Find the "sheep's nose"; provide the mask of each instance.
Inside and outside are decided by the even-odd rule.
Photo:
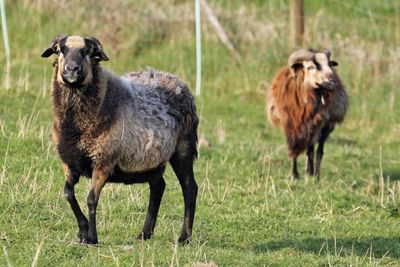
[[[331,73],[327,75],[326,76],[327,81],[333,81],[334,75],[333,77],[333,73]]]
[[[70,63],[66,65],[65,66],[65,70],[71,72],[78,72],[82,69],[81,68],[77,63]]]

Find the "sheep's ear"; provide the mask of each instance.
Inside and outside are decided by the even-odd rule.
[[[55,49],[52,47],[50,47],[48,48],[42,52],[41,57],[47,58],[47,57],[51,56],[51,55],[56,53]]]
[[[59,44],[60,40],[66,37],[65,35],[57,35],[52,41],[49,48],[46,49],[42,52],[41,57],[45,57],[46,58],[52,55],[57,53],[57,47]]]
[[[330,61],[329,63],[331,64],[329,65],[334,67],[339,65],[338,62],[334,61]]]
[[[92,51],[92,57],[100,61],[107,61],[109,60],[108,56],[104,53],[103,48],[100,42],[94,37],[86,37],[85,39],[90,43]]]
[[[296,63],[295,63],[291,65],[290,70],[292,76],[295,77],[296,72],[302,68],[303,68],[303,64],[300,62]]]

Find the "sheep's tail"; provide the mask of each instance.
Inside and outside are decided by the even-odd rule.
[[[198,141],[198,137],[197,132],[199,123],[199,119],[197,115],[196,108],[194,103],[194,99],[187,107],[189,112],[185,114],[184,123],[184,130],[182,134],[183,134],[184,138],[188,144],[188,152],[195,158],[197,158],[198,154],[197,145]]]
[[[198,115],[196,115],[193,122],[192,128],[192,132],[193,132],[191,137],[192,141],[191,146],[192,154],[196,159],[198,156],[198,149],[197,145],[198,141],[197,129],[198,131],[199,120],[197,116]]]

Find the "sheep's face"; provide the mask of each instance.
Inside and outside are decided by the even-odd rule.
[[[80,36],[65,36],[61,37],[56,37],[53,41],[51,46],[42,53],[42,57],[47,57],[53,54],[58,54],[57,65],[57,81],[74,87],[81,87],[89,84],[93,77],[92,68],[93,65],[102,60],[108,60],[108,58],[103,51],[100,43],[95,37],[89,37],[85,38]]]
[[[330,60],[328,55],[324,53],[320,52],[319,52],[315,54],[315,62],[314,62],[316,69],[317,70],[312,73],[310,71],[310,84],[314,87],[312,88],[321,87],[328,89],[334,89],[335,85],[335,79],[334,74],[333,67],[338,65],[338,63]]]
[[[312,56],[308,58],[303,58],[299,61],[295,63],[291,66],[292,72],[295,76],[298,71],[302,71],[304,75],[304,80],[303,82],[306,88],[316,89],[317,88],[323,88],[331,90],[335,87],[335,81],[334,72],[332,67],[338,65],[338,63],[329,59],[330,56],[331,55],[323,52],[316,52],[311,54]],[[307,53],[312,53],[308,51]]]

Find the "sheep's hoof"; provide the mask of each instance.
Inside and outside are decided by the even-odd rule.
[[[92,245],[98,244],[98,240],[97,236],[93,237],[91,237],[87,236],[86,238],[82,240],[82,243],[87,244],[94,244]]]
[[[151,238],[152,237],[152,233],[147,233],[143,232],[141,233],[137,236],[138,241],[139,240],[147,240]]]
[[[183,235],[185,236],[180,236],[178,240],[178,244],[181,245],[188,245],[190,242],[191,238],[189,236]]]
[[[98,245],[98,240],[96,239],[93,240],[89,239],[85,239],[87,240],[83,240],[82,244],[83,242],[83,244],[92,245]]]
[[[297,173],[293,173],[292,175],[293,179],[299,179],[299,174]]]
[[[87,231],[83,230],[79,230],[78,235],[77,233],[78,242],[83,243],[85,243],[85,239],[86,240],[88,235],[88,231],[86,230]]]

